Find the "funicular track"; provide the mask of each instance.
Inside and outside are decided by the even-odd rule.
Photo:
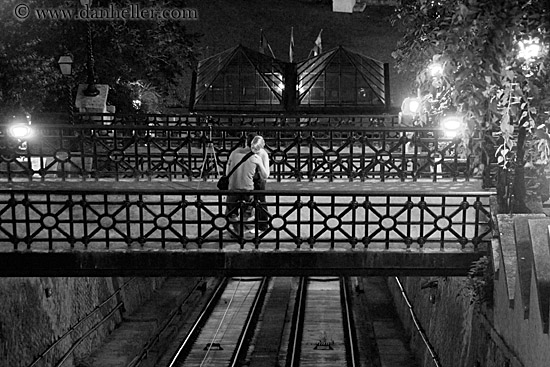
[[[261,308],[267,285],[267,278],[232,278],[220,283],[204,310],[196,321],[190,332],[170,361],[169,367],[207,366],[211,367],[222,366],[237,366],[247,349],[247,341],[250,336],[256,319]]]
[[[358,366],[359,359],[356,344],[353,316],[346,278],[330,277],[298,278],[299,285],[292,300],[293,310],[289,309],[292,321],[284,326],[274,325],[269,322],[257,323],[260,313],[268,308],[265,303],[278,301],[268,299],[269,278],[231,278],[221,282],[187,336],[170,360],[168,367],[221,366],[242,366],[254,359],[254,333],[261,333],[270,328],[288,328],[287,336],[281,342],[279,351],[272,356],[273,360],[279,359],[279,365],[288,367],[307,366]],[[291,287],[288,283],[277,287]]]
[[[354,323],[350,303],[349,288],[345,277],[311,277],[300,279],[300,285],[298,290],[286,364],[287,367],[302,367],[313,366],[317,367],[332,366],[345,366],[350,367],[359,365],[359,358],[357,350]]]

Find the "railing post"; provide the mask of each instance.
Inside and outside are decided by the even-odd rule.
[[[384,96],[385,102],[384,100],[386,112],[387,110],[388,112],[391,107],[390,83],[390,78],[389,63],[384,63],[383,69],[384,71]]]
[[[283,91],[283,107],[285,111],[290,113],[295,112],[297,108],[299,103],[297,96],[297,65],[294,63],[286,63],[285,66],[285,88]]]

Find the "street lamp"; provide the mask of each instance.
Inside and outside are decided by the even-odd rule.
[[[438,61],[434,61],[428,65],[428,70],[431,77],[441,77],[443,74],[444,69],[444,65],[440,62]]]
[[[404,115],[408,115],[412,116],[417,114],[420,112],[421,104],[421,99],[416,97],[408,97],[404,99],[404,100],[401,107],[401,110]]]
[[[539,39],[535,37],[536,38],[531,38],[518,42],[519,50],[518,57],[524,59],[529,62],[538,57],[542,54],[543,50],[543,45],[541,44]]]
[[[61,72],[63,76],[68,76],[72,75],[72,68],[73,60],[71,56],[69,55],[64,55],[59,58],[58,63]]]
[[[63,76],[67,78],[66,86],[68,102],[69,122],[74,125],[74,111],[73,107],[71,87],[70,85],[72,73],[72,67],[73,61],[72,56],[68,55],[64,55],[59,58],[58,63],[61,72]]]
[[[444,132],[447,137],[452,138],[456,137],[460,131],[464,127],[463,116],[459,114],[453,113],[443,115],[441,119],[440,125]]]

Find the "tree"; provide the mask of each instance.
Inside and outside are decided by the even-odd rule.
[[[406,32],[393,55],[401,72],[407,71],[416,74],[416,86],[421,92],[423,105],[428,117],[422,122],[437,121],[446,111],[454,110],[462,114],[469,127],[463,135],[463,144],[468,147],[472,133],[481,132],[487,144],[472,147],[478,151],[484,151],[488,159],[479,163],[487,171],[490,159],[495,156],[500,168],[497,188],[501,210],[517,212],[528,212],[526,202],[533,196],[542,195],[543,200],[548,199],[548,188],[545,184],[543,172],[549,161],[550,155],[548,128],[550,107],[548,66],[550,62],[547,52],[534,58],[521,56],[525,47],[530,47],[528,43],[537,40],[543,45],[550,45],[548,4],[542,0],[404,0],[394,16],[394,23],[406,28]],[[437,76],[430,75],[428,66],[435,61],[443,66],[442,73]],[[525,180],[526,170],[537,177],[538,183],[526,186]]]
[[[15,17],[14,12],[19,1],[9,0],[0,4],[0,108],[21,106],[30,111],[66,110],[62,91],[64,83],[57,67],[57,60],[61,54],[72,53],[74,60],[74,82],[85,83],[87,79],[87,64],[89,48],[89,29],[91,33],[97,83],[110,85],[110,103],[116,105],[118,111],[124,112],[133,111],[132,101],[135,97],[136,84],[150,86],[149,90],[155,90],[161,98],[161,104],[184,104],[186,96],[182,95],[181,90],[187,81],[182,79],[186,72],[192,68],[196,61],[194,46],[201,35],[187,32],[185,20],[138,20],[134,21],[112,20],[38,20],[32,12],[36,9],[52,9],[77,11],[82,8],[81,0],[60,2],[55,0],[31,0],[26,2],[32,14],[22,22]],[[183,7],[182,2],[163,1],[165,2],[118,0],[96,0],[91,3],[91,8],[105,8],[112,4],[121,9],[139,2],[143,8],[150,7],[162,8]]]

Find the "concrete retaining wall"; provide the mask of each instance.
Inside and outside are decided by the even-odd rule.
[[[509,343],[500,336],[493,326],[493,311],[471,304],[466,286],[466,278],[416,278],[410,277],[400,279],[423,329],[424,329],[440,361],[440,366],[451,367],[536,367],[530,364],[522,364],[520,360]],[[408,307],[394,278],[389,278],[388,283],[395,302],[396,308],[410,339],[411,348],[417,355],[423,367],[433,367],[434,363],[413,323]],[[525,335],[526,341],[529,336]]]
[[[62,367],[73,367],[81,365],[78,361],[100,345],[107,335],[121,322],[122,316],[120,311],[131,313],[150,297],[156,289],[162,285],[164,278],[1,278],[0,283],[0,367],[27,367],[44,352],[44,358],[33,367],[53,367],[79,338],[108,314],[119,302],[123,302],[124,308],[117,311],[100,327],[88,337],[84,338],[82,342],[68,358]],[[75,325],[121,287],[121,292],[103,306],[89,318],[77,327]],[[72,329],[71,333],[64,338],[50,351],[46,352],[48,347]]]

